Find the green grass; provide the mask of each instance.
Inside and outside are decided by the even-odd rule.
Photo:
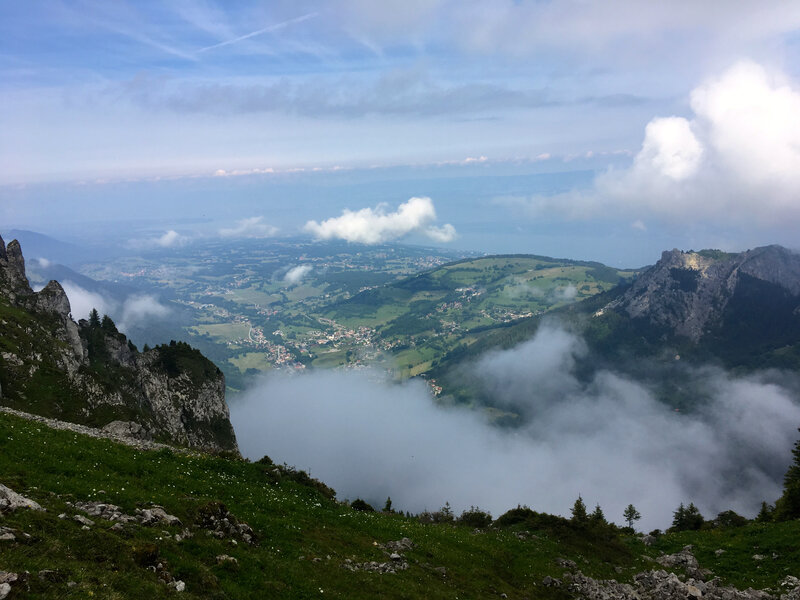
[[[187,584],[184,598],[487,598],[507,594],[509,598],[565,598],[562,592],[539,584],[545,575],[560,576],[563,571],[554,561],[561,557],[576,561],[584,574],[625,581],[654,564],[643,557],[694,543],[701,563],[737,585],[774,586],[800,562],[796,544],[800,523],[753,525],[734,530],[684,533],[662,537],[656,546],[647,549],[635,538],[583,530],[560,518],[545,515],[475,534],[470,528],[445,524],[427,524],[395,514],[361,513],[328,498],[320,487],[300,474],[285,470],[276,479],[273,465],[162,450],[146,452],[64,431],[58,431],[8,415],[0,415],[0,482],[40,502],[48,512],[17,511],[4,517],[1,524],[31,534],[30,540],[0,544],[0,568],[16,572],[31,571],[31,598],[166,598],[172,595],[141,560],[146,549],[167,562],[169,573]],[[176,543],[173,536],[180,528],[130,526],[123,532],[110,531],[110,523],[100,520],[86,532],[71,518],[76,512],[66,502],[92,499],[118,504],[128,514],[151,503],[160,504],[190,527],[202,506],[213,501],[224,502],[232,513],[255,529],[259,542],[253,546],[214,539],[197,530],[193,538]],[[343,561],[387,561],[386,555],[374,544],[409,537],[416,546],[405,554],[410,568],[396,574],[354,573],[342,568]],[[42,583],[35,574],[42,569],[58,570],[63,582]],[[217,566],[215,556],[225,553],[238,559],[238,567]],[[769,557],[757,566],[750,557],[757,552]],[[718,560],[713,551],[719,547],[727,550]],[[520,539],[516,534],[524,529],[534,534]],[[444,577],[436,568],[446,568]]]
[[[271,368],[271,366],[267,361],[266,354],[258,352],[245,352],[227,360],[237,367],[241,373],[245,373],[248,369],[267,370]]]

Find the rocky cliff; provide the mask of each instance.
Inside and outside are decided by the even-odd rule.
[[[737,254],[729,254],[716,251],[685,252],[677,250],[665,251],[657,264],[642,274],[627,292],[604,308],[602,312],[614,310],[633,319],[642,319],[655,327],[696,342],[725,328],[734,329],[749,326],[755,335],[769,328],[786,330],[800,327],[800,256],[780,246],[774,245],[758,248]]]
[[[225,386],[222,371],[186,343],[174,342],[141,353],[118,331],[110,319],[75,322],[71,317],[69,300],[59,282],[51,281],[38,293],[32,290],[26,277],[24,258],[16,240],[6,245],[0,237],[0,402],[5,406],[97,427],[109,427],[121,433],[212,451],[238,451],[224,396]]]

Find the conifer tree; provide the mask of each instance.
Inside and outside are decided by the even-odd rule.
[[[628,525],[628,527],[633,528],[633,523],[641,519],[641,515],[637,509],[631,504],[629,504],[624,511],[623,516]]]
[[[589,515],[589,519],[592,523],[599,524],[605,524],[606,520],[603,512],[599,504],[597,504],[593,512]]]
[[[572,520],[577,523],[585,523],[588,521],[588,517],[587,513],[586,506],[581,496],[579,495],[573,506],[571,510],[572,516]]]
[[[800,518],[800,439],[795,444],[792,451],[793,461],[784,477],[784,492],[782,496],[776,504],[775,517],[779,520],[787,520]]]
[[[94,308],[90,311],[89,318],[89,325],[93,327],[98,327],[100,324],[100,319],[99,314],[96,308]]]

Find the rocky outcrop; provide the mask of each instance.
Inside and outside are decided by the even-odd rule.
[[[148,440],[153,439],[210,451],[238,451],[224,396],[225,384],[221,371],[198,352],[185,344],[174,342],[140,353],[115,326],[110,319],[74,322],[68,297],[59,282],[51,281],[39,292],[32,291],[25,275],[25,264],[19,244],[14,240],[7,245],[0,238],[0,304],[14,309],[1,319],[3,334],[0,344],[0,403],[13,408],[53,418],[99,427],[106,426],[121,436]]]
[[[37,511],[45,510],[36,502],[17,493],[3,484],[0,484],[0,514],[7,512],[12,512],[22,508]]]
[[[718,579],[707,582],[691,579],[683,581],[676,575],[663,570],[653,570],[636,574],[633,584],[620,583],[614,580],[595,580],[580,573],[568,574],[564,578],[567,591],[576,599],[587,600],[691,600],[695,598],[702,598],[710,600],[777,600],[778,598],[766,592],[750,588],[742,590],[722,585]],[[783,595],[780,600],[789,600],[788,595]]]
[[[773,245],[758,248],[737,254],[728,254],[717,251],[683,252],[679,250],[665,251],[657,263],[638,278],[627,292],[600,311],[615,310],[635,319],[639,318],[696,343],[713,328],[720,325],[730,301],[748,278],[775,287],[790,296],[797,297],[800,306],[800,256],[780,246]]]
[[[793,587],[794,577],[787,577],[782,585],[784,589],[793,588],[787,593],[776,596],[764,591],[750,588],[743,590],[723,585],[718,577],[710,578],[713,574],[709,571],[701,568],[692,553],[692,546],[687,546],[677,553],[658,557],[657,562],[666,567],[684,569],[688,578],[663,570],[652,570],[635,574],[632,584],[620,583],[615,580],[598,580],[585,576],[579,571],[572,573],[565,573],[563,577],[566,590],[576,599],[587,600],[691,600],[695,598],[702,598],[710,600],[794,600],[796,592],[800,587]]]

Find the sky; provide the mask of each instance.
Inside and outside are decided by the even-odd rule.
[[[39,0],[5,5],[0,26],[0,230],[22,227],[54,234],[89,223],[148,221],[161,240],[191,240],[208,234],[253,236],[247,224],[261,224],[261,234],[364,240],[351,226],[356,221],[364,232],[380,221],[378,240],[423,243],[490,252],[529,252],[637,266],[654,262],[665,248],[717,247],[732,251],[773,242],[791,246],[800,220],[800,4],[772,1],[639,2],[418,0],[371,2],[365,0],[268,2]],[[208,223],[205,233],[187,225],[192,218]],[[423,214],[413,210],[421,197],[431,200]]]

